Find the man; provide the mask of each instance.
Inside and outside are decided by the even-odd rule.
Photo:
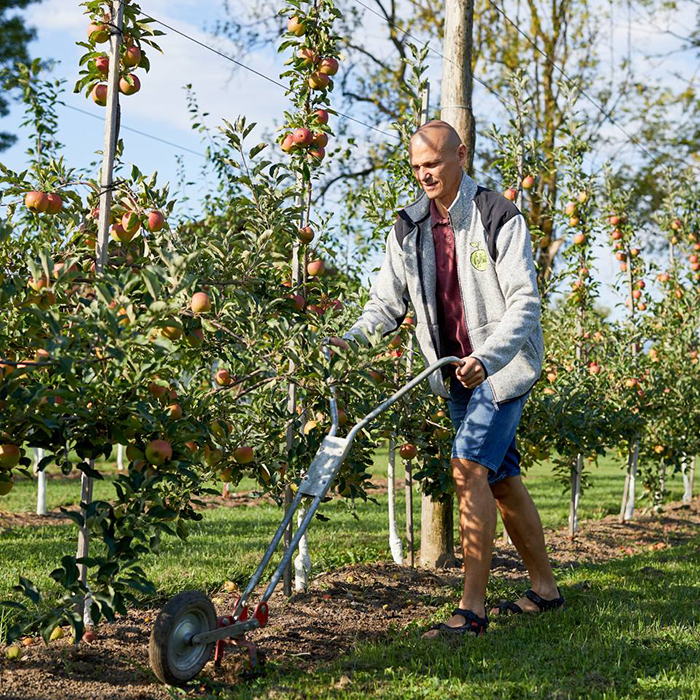
[[[530,573],[531,588],[519,601],[502,603],[491,614],[538,612],[563,605],[548,559],[540,517],[521,479],[515,434],[527,396],[540,375],[544,350],[540,316],[540,302],[528,228],[518,209],[503,196],[480,187],[464,173],[467,151],[455,129],[444,121],[430,121],[415,132],[411,140],[409,153],[413,171],[425,194],[401,212],[387,240],[385,258],[361,317],[345,336],[346,340],[381,327],[383,335],[392,335],[401,324],[411,302],[416,314],[416,336],[427,365],[449,354],[463,358],[462,365],[431,374],[430,383],[434,393],[449,399],[449,411],[456,433],[452,451],[451,468],[458,500],[460,533],[464,562],[464,587],[462,599],[450,618],[424,634],[427,639],[445,634],[484,633],[488,625],[485,598],[495,533],[497,505],[509,534]]]

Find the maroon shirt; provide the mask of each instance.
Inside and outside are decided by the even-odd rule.
[[[455,355],[461,358],[471,355],[472,351],[468,334],[458,278],[454,234],[448,217],[441,216],[434,201],[430,201],[430,209],[436,264],[436,298],[439,330],[440,328],[441,356]],[[450,366],[450,374],[454,373],[455,368]]]

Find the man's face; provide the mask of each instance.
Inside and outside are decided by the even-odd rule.
[[[454,195],[459,186],[466,157],[466,147],[462,144],[456,148],[448,143],[443,131],[437,128],[423,130],[412,139],[410,151],[410,158],[413,171],[419,183],[429,198],[434,199],[449,195]]]

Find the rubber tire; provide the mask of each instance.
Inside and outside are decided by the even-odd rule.
[[[169,646],[170,638],[179,620],[190,611],[195,611],[205,617],[208,624],[208,629],[200,629],[201,632],[217,629],[217,620],[216,613],[213,603],[202,591],[185,591],[171,598],[162,609],[157,618],[151,633],[149,645],[149,659],[151,667],[156,676],[165,684],[176,686],[183,685],[197,676],[209,660],[215,645],[215,641],[203,646],[202,653],[187,668],[179,668],[171,663],[169,657]]]

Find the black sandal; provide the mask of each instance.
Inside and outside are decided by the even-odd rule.
[[[542,598],[529,588],[525,593],[524,596],[536,604],[541,612],[550,611],[562,607],[566,601],[557,587],[558,597],[554,599],[546,600]],[[500,602],[497,607],[499,615],[518,614],[524,614],[523,610],[516,602]]]
[[[456,627],[452,627],[444,623],[440,623],[430,628],[428,632],[435,630],[460,635],[467,633],[473,633],[476,637],[486,633],[489,622],[487,616],[482,618],[478,616],[472,611],[459,608],[452,611],[452,616],[460,615],[465,618],[465,624]]]

